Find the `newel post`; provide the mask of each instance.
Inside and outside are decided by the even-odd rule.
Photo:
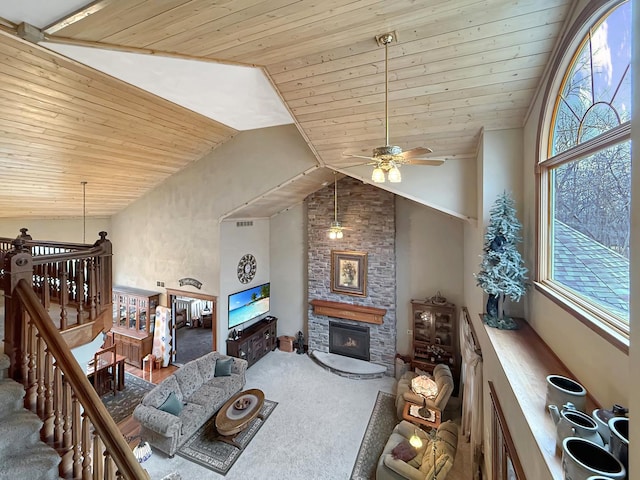
[[[112,303],[112,244],[108,238],[107,240],[107,231],[100,231],[99,233],[100,239],[95,242],[93,246],[99,246],[102,248],[102,252],[99,257],[98,274],[99,272],[98,287],[98,298],[97,300],[101,313],[104,308]]]
[[[16,380],[22,380],[22,365],[26,360],[26,330],[24,310],[14,293],[18,282],[23,278],[31,287],[33,272],[33,264],[30,249],[26,247],[24,238],[18,237],[12,243],[13,249],[5,254],[3,265],[4,272],[3,285],[5,296],[5,330],[4,349],[10,360],[9,376]]]

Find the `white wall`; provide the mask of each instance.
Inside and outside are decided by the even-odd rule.
[[[36,240],[43,240],[60,241],[74,243],[82,243],[83,239],[83,220],[81,216],[80,218],[61,218],[57,219],[53,218],[44,219],[20,218],[0,218],[0,236],[12,238],[20,235],[20,228],[28,228],[28,233]],[[99,239],[98,232],[103,231],[109,232],[107,238],[111,239],[111,223],[110,218],[104,217],[86,217],[86,223],[85,238],[87,244],[92,244]]]
[[[411,336],[407,334],[407,330],[412,328],[410,300],[415,299],[425,299],[435,295],[438,291],[451,302],[455,303],[458,308],[462,305],[463,297],[463,235],[465,221],[448,215],[404,198],[396,197],[396,238],[397,332],[396,347],[400,354],[411,354]]]
[[[179,288],[178,279],[192,276],[202,282],[202,293],[220,296],[220,241],[219,220],[224,214],[264,193],[276,185],[286,181],[316,164],[316,160],[293,125],[242,132],[207,156],[185,168],[114,217],[113,221],[114,283],[159,291],[156,281],[163,281],[168,288]],[[219,323],[226,323],[226,311],[224,311]]]
[[[234,293],[261,285],[270,281],[270,224],[269,219],[234,219],[221,222],[220,228],[220,271],[218,305],[218,328],[217,332],[218,346],[218,351],[226,354],[226,341],[229,332],[228,325],[228,295]],[[252,254],[256,260],[256,272],[254,278],[248,283],[244,284],[239,281],[237,274],[237,266],[242,257],[247,254]],[[259,318],[235,328],[241,330],[248,327],[260,319]],[[246,220],[251,220],[253,226],[238,226],[237,223]],[[277,282],[274,278],[271,282],[272,290]],[[270,314],[277,316],[276,312],[272,309]]]
[[[272,315],[278,317],[278,336],[285,335],[294,336],[301,330],[307,339],[306,325],[308,308],[307,288],[306,247],[307,238],[306,231],[306,203],[301,203],[271,218],[270,237],[271,277],[273,281],[271,285],[271,305]]]
[[[453,159],[440,166],[414,166],[408,165],[401,167],[402,182],[393,184],[387,182],[383,184],[374,184],[371,180],[371,167],[363,166],[349,169],[344,171],[348,175],[407,198],[411,199],[445,213],[464,219],[475,218],[476,193],[475,174],[475,166],[473,161],[468,159]]]

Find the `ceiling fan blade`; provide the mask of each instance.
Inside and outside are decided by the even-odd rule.
[[[344,153],[342,155],[343,157],[347,157],[360,158],[365,159],[371,161],[375,160],[373,157],[369,156],[360,155]]]
[[[437,166],[439,166],[445,163],[445,159],[437,159],[433,158],[435,159],[411,159],[406,162],[406,164],[411,165]]]
[[[401,155],[404,159],[408,159],[432,153],[432,149],[425,147],[417,147],[403,152]]]

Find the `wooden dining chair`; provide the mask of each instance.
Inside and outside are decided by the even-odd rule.
[[[115,397],[117,389],[116,345],[111,345],[111,346],[99,349],[94,355],[94,387],[97,393],[101,396],[110,391],[112,391]]]

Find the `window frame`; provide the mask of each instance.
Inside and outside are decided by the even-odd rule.
[[[576,19],[556,50],[556,56],[552,61],[546,89],[542,104],[541,120],[538,126],[538,138],[536,172],[536,215],[537,219],[536,252],[536,262],[534,285],[538,291],[620,350],[628,354],[629,348],[629,325],[622,322],[614,315],[588,301],[560,283],[550,278],[551,268],[551,206],[552,186],[550,180],[551,170],[561,164],[579,160],[618,143],[631,140],[631,122],[626,122],[600,135],[550,157],[552,132],[550,127],[554,124],[558,103],[558,94],[562,90],[566,76],[590,30],[601,22],[603,16],[626,0],[599,0],[590,3]]]

